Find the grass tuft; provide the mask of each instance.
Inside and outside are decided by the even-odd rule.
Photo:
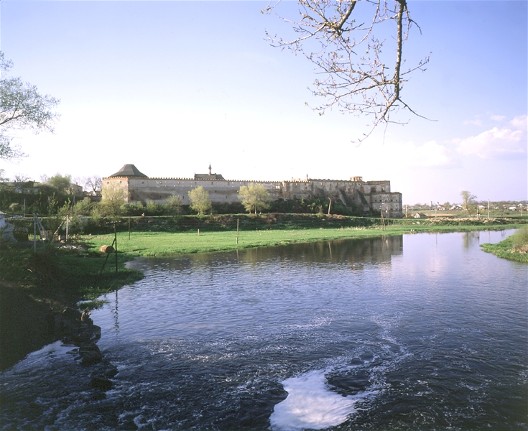
[[[514,234],[502,241],[496,244],[483,244],[482,249],[487,252],[494,254],[499,257],[506,259],[523,263],[528,263],[528,226],[523,226]]]

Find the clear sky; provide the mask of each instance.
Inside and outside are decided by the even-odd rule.
[[[57,174],[70,175],[74,179],[111,175],[130,162],[149,177],[191,177],[196,173],[207,173],[208,166],[228,179],[283,180],[302,178],[348,179],[360,175],[365,180],[391,180],[392,190],[402,192],[404,205],[422,202],[461,202],[460,191],[469,190],[481,200],[527,200],[527,43],[528,1],[409,1],[409,10],[423,32],[412,32],[404,51],[411,59],[432,56],[427,71],[416,75],[404,88],[404,95],[413,108],[435,122],[413,117],[406,126],[394,125],[380,129],[359,145],[353,142],[364,130],[365,120],[333,112],[320,117],[305,104],[316,104],[308,89],[316,76],[311,65],[303,58],[270,46],[265,39],[265,31],[282,32],[282,22],[275,16],[260,13],[269,3],[254,1],[46,1],[0,0],[0,48],[14,64],[11,74],[36,85],[41,92],[61,99],[54,134],[17,132],[14,141],[28,156],[17,161],[0,161],[0,168],[9,179],[20,176],[36,180]],[[291,12],[297,3],[283,0],[278,11]]]

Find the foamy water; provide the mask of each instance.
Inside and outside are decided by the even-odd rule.
[[[296,377],[289,378],[282,382],[284,388],[288,393],[287,398],[276,405],[270,418],[271,429],[275,431],[300,431],[306,429],[322,429],[338,425],[346,421],[349,415],[354,413],[358,396],[343,396],[332,391],[327,387],[325,374],[328,370],[314,370]]]

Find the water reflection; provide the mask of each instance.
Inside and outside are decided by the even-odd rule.
[[[356,239],[345,239],[330,241],[325,241],[306,244],[294,244],[283,247],[248,249],[241,257],[241,261],[246,262],[257,263],[263,260],[278,259],[282,260],[286,259],[293,262],[300,261],[306,263],[349,263],[360,262],[364,264],[390,263],[392,256],[401,254],[403,250],[403,235],[397,236],[387,236],[382,238]]]
[[[115,303],[113,315],[114,315],[114,329],[117,335],[119,332],[119,308],[118,303],[119,305],[118,296],[118,290],[116,290],[115,295]]]
[[[528,343],[526,280],[528,268],[481,251],[478,242],[498,242],[504,237],[500,232],[473,234],[419,234],[363,240],[349,240],[186,256],[170,259],[145,259],[132,263],[146,272],[146,278],[107,296],[107,304],[93,313],[93,320],[103,328],[99,345],[106,358],[119,367],[112,391],[95,397],[90,385],[90,369],[78,365],[67,353],[44,351],[0,376],[2,404],[0,420],[4,429],[122,429],[249,430],[319,428],[339,424],[336,428],[392,431],[452,429],[456,430],[483,429],[518,430],[527,428],[527,378],[526,347]]]
[[[153,267],[180,271],[202,266],[213,267],[233,263],[246,263],[254,265],[260,264],[264,261],[274,260],[317,264],[324,263],[338,264],[347,263],[361,267],[367,264],[377,264],[390,263],[393,256],[397,256],[403,254],[403,235],[396,235],[379,238],[357,239],[345,239],[330,241],[324,241],[305,244],[294,244],[278,247],[262,247],[222,253],[209,253],[193,254],[175,258],[158,258],[138,259],[128,265],[140,270],[147,270]]]
[[[463,247],[467,249],[479,244],[480,240],[480,236],[481,232],[479,231],[470,231],[468,232],[464,232],[462,237],[463,239]]]

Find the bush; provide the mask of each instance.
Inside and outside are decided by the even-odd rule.
[[[518,230],[512,237],[512,247],[515,252],[524,253],[528,253],[528,227],[524,226],[524,227]]]

